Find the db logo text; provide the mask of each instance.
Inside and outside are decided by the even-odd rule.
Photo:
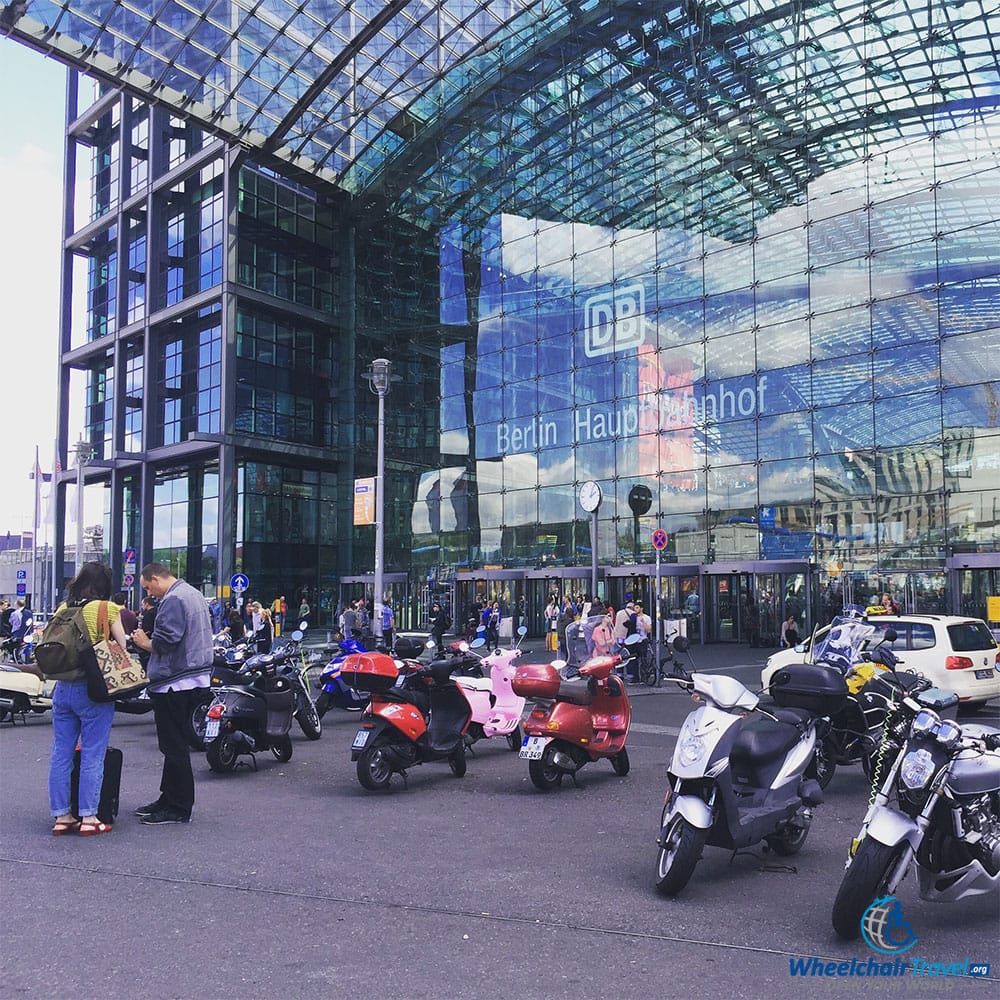
[[[592,296],[584,301],[584,349],[587,357],[594,357],[637,347],[645,341],[645,318],[644,287],[640,284],[633,284]]]

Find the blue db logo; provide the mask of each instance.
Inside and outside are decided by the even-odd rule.
[[[645,338],[644,315],[644,287],[640,284],[634,284],[590,297],[584,301],[585,335],[584,349],[587,357],[595,357],[636,347],[643,343]]]

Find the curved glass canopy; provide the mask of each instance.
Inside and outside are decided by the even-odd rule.
[[[660,2],[641,0],[21,0],[0,7],[0,32],[146,100],[165,104],[211,131],[243,145],[256,160],[271,158],[358,195],[368,211],[379,206],[428,225],[455,218],[476,226],[499,210],[532,217],[626,227],[662,227],[710,211],[709,227],[719,236],[746,237],[755,214],[795,202],[810,180],[919,132],[941,111],[965,114],[1000,103],[1000,13],[994,0],[895,0]]]

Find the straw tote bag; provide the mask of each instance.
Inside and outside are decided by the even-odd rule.
[[[102,600],[98,609],[98,633],[100,637],[93,647],[101,682],[100,690],[95,684],[88,684],[88,693],[94,701],[109,701],[136,695],[149,684],[146,670],[142,663],[110,637],[108,617],[108,602]]]

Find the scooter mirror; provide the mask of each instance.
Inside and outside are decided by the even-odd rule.
[[[898,633],[893,628],[887,628],[884,634],[884,640],[892,644],[898,637]]]
[[[672,641],[671,645],[674,650],[681,653],[686,652],[689,648],[689,642],[687,638],[683,636],[677,636]]]
[[[638,633],[634,633],[631,635],[627,636],[624,640],[625,645],[629,646],[638,644],[646,640],[645,638]]]
[[[436,648],[436,644],[433,639],[428,639],[425,645],[425,649],[429,649],[428,650]]]
[[[486,641],[484,637],[480,636],[474,639],[470,645],[470,648],[476,649],[477,648],[481,648],[486,645]]]
[[[294,641],[299,642],[303,639],[303,632],[300,630],[296,630],[291,633],[290,638]]]
[[[469,643],[462,641],[464,642],[459,643],[458,647],[461,652],[467,652],[470,648]]]
[[[305,619],[299,622],[299,630],[304,632],[308,627],[308,623]]]
[[[528,630],[526,626],[522,625],[517,628],[517,634],[522,637],[527,634]]]

